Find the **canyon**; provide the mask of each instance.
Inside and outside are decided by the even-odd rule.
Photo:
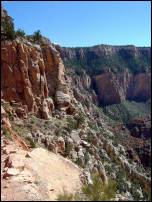
[[[1,134],[3,140],[2,151],[2,176],[2,198],[5,200],[17,200],[22,198],[16,194],[18,189],[12,187],[15,185],[24,184],[24,189],[19,191],[23,198],[21,199],[35,200],[38,193],[38,199],[52,200],[56,200],[63,188],[67,188],[67,192],[74,193],[76,187],[80,188],[82,183],[92,184],[92,174],[97,173],[100,177],[104,185],[107,185],[111,178],[117,182],[117,191],[113,200],[148,200],[150,191],[151,181],[150,175],[151,159],[151,109],[150,105],[151,101],[151,69],[150,64],[151,48],[147,47],[99,45],[93,47],[73,48],[66,48],[55,44],[48,39],[42,36],[39,41],[33,41],[32,37],[27,37],[17,36],[13,39],[2,39],[1,44]],[[11,26],[11,20],[6,11],[2,10],[2,19],[7,19]],[[28,178],[28,172],[31,177],[26,187],[22,178]],[[12,165],[6,163],[9,158]],[[23,161],[18,162],[19,155]],[[49,161],[51,166],[51,172],[49,169]],[[45,167],[46,174],[42,173]],[[38,184],[34,181],[39,178]],[[55,171],[55,164],[58,169]],[[3,33],[5,37],[5,29]]]
[[[103,45],[98,45],[98,46],[82,48],[62,48],[57,46],[57,48],[60,52],[62,58],[66,65],[74,68],[77,65],[76,71],[84,69],[90,78],[92,85],[98,96],[98,102],[104,105],[115,104],[121,103],[124,100],[147,101],[151,96],[151,83],[150,60],[150,56],[151,52],[150,48],[140,48],[133,46],[120,46],[122,47]],[[132,68],[133,64],[135,66]]]

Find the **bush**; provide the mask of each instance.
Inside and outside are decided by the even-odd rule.
[[[20,29],[19,28],[16,32],[16,36],[25,37],[25,33],[24,30]]]
[[[126,175],[124,170],[120,168],[119,169],[119,170],[116,174],[117,189],[118,190],[121,192],[119,193],[124,192],[125,192],[127,188],[125,182],[124,184],[126,176]]]
[[[70,133],[72,130],[77,128],[77,124],[76,120],[69,117],[67,117],[67,129]]]
[[[98,175],[94,175],[93,178],[93,182],[92,186],[90,183],[89,185],[87,184],[82,187],[82,191],[85,195],[86,196],[88,201],[109,201],[109,200],[114,198],[115,197],[116,189],[116,183],[114,181],[110,180],[109,181],[108,185],[103,184],[102,180],[101,179]]]
[[[108,201],[112,199],[114,199],[116,191],[116,183],[110,179],[108,185],[104,185],[99,175],[94,175],[92,179],[93,179],[93,184],[84,184],[82,187],[81,193],[77,193],[73,195],[68,193],[64,191],[63,194],[61,194],[59,195],[57,200],[60,201]]]
[[[75,164],[76,164],[80,167],[84,168],[84,163],[82,158],[80,157],[78,157],[75,162]]]
[[[1,128],[2,132],[3,130],[3,134],[7,139],[11,139],[11,137],[10,133],[7,128],[6,129],[3,125]]]
[[[40,30],[38,30],[33,33],[33,38],[34,42],[40,42],[42,38],[42,36]]]
[[[64,191],[61,195],[60,193],[57,199],[59,201],[73,201],[74,200],[74,196],[71,194],[70,194],[64,190]]]
[[[80,113],[76,118],[77,124],[77,128],[78,128],[85,122],[85,118],[83,114],[84,113]]]
[[[35,148],[36,146],[36,145],[32,138],[30,137],[26,137],[27,142],[29,143],[31,148]]]
[[[81,113],[77,116],[73,118],[75,119],[73,119],[69,117],[67,117],[67,130],[70,132],[75,129],[78,129],[85,121],[85,116]]]

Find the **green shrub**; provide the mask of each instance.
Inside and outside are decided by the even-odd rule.
[[[101,179],[98,175],[94,175],[92,179],[93,180],[93,184],[91,185],[90,183],[89,185],[87,184],[82,187],[82,191],[85,195],[87,197],[88,201],[109,201],[109,200],[114,198],[115,197],[116,189],[116,183],[114,181],[110,180],[109,181],[108,185],[103,184],[102,180]]]
[[[69,118],[71,117],[67,117],[67,129],[70,133],[72,130],[77,128],[77,121],[74,119]]]
[[[33,38],[34,42],[41,42],[42,36],[40,30],[38,30],[33,33]]]
[[[62,195],[61,193],[58,197],[58,201],[108,201],[115,198],[116,188],[116,183],[110,179],[108,185],[104,185],[99,175],[94,175],[92,179],[93,180],[93,184],[84,184],[80,193],[78,191],[77,193],[73,195],[68,193],[64,191]]]
[[[36,146],[36,145],[32,138],[30,137],[26,137],[27,142],[29,143],[31,148],[35,148]]]
[[[3,130],[3,134],[7,139],[11,139],[11,137],[10,133],[7,128],[6,129],[3,125],[1,128],[2,132]]]
[[[26,35],[26,39],[29,41],[33,41],[33,36],[31,35]]]
[[[76,118],[77,124],[77,128],[79,128],[85,121],[85,115],[84,117],[83,113],[80,113]]]
[[[78,129],[85,121],[85,116],[81,113],[77,116],[73,118],[75,119],[71,119],[71,117],[67,117],[67,130],[70,132],[75,129]]]
[[[118,190],[121,192],[125,192],[127,188],[125,183],[123,182],[125,182],[124,178],[126,178],[126,175],[123,169],[119,168],[119,170],[116,174],[117,189]]]
[[[134,179],[133,181],[132,179],[132,185],[130,191],[135,201],[137,201],[141,200],[141,198],[139,192],[136,190],[140,190],[140,185],[138,180]]]
[[[80,157],[76,159],[75,164],[79,165],[78,166],[83,168],[84,167],[84,163],[82,157],[81,159]]]
[[[19,28],[16,32],[16,36],[25,37],[25,33],[24,30],[20,29]]]
[[[64,191],[61,195],[60,193],[57,199],[59,201],[73,201],[74,199],[74,195],[69,193],[64,190]]]

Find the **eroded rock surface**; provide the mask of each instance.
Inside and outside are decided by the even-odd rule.
[[[17,39],[13,41],[2,41],[1,46],[1,62],[2,60],[1,69],[1,82],[2,88],[1,92],[2,98],[8,101],[13,101],[20,102],[28,107],[28,111],[37,114],[41,117],[47,119],[51,116],[49,114],[54,107],[50,107],[49,98],[52,98],[51,105],[54,105],[63,110],[68,108],[71,102],[70,98],[68,94],[68,87],[65,80],[64,67],[58,51],[56,51],[54,47],[50,45],[46,45],[42,47],[32,44],[25,40]],[[17,111],[21,114],[21,112]]]

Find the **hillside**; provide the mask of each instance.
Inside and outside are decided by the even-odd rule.
[[[24,33],[15,31],[13,21],[4,10],[2,17],[4,22],[3,29],[3,37],[1,41],[1,109],[2,167],[1,175],[3,184],[2,188],[3,200],[13,200],[17,199],[34,200],[73,199],[78,198],[85,201],[98,199],[98,201],[111,200],[116,201],[120,200],[135,201],[141,200],[150,201],[151,173],[151,115],[150,111],[151,93],[150,48],[137,48],[133,46],[123,47],[117,47],[101,45],[88,48],[62,48],[41,35],[39,31],[29,36]],[[58,198],[63,187],[68,191],[62,197]],[[79,189],[75,196],[76,187]],[[11,163],[7,159],[11,157]],[[14,173],[8,174],[9,171]]]
[[[125,105],[126,109],[124,116],[128,116],[127,111],[131,111],[131,108],[135,105],[131,104],[134,102],[136,106],[142,106],[140,111],[140,107],[138,107],[137,113],[130,114],[129,117],[138,117],[142,117],[146,115],[150,115],[151,111],[145,103],[150,102],[151,96],[151,56],[150,58],[151,51],[151,47],[136,47],[131,45],[129,46],[121,46],[99,45],[91,47],[69,48],[63,48],[56,46],[57,50],[59,50],[62,58],[64,62],[67,73],[70,74],[73,79],[74,80],[81,77],[82,81],[84,79],[88,80],[82,82],[88,82],[87,87],[85,86],[83,87],[87,90],[94,91],[96,95],[97,106],[105,106],[106,109],[111,110],[112,107],[119,106],[121,107],[126,100],[130,104]],[[121,117],[124,117],[120,110],[119,112]],[[120,120],[127,120],[127,119],[123,118]],[[86,78],[82,76],[86,74]],[[144,103],[145,105],[144,110],[143,107]],[[104,110],[105,113],[108,110]],[[143,115],[143,109],[145,113]],[[134,115],[138,113],[138,116]]]
[[[1,166],[3,174],[3,178],[1,179],[2,183],[2,191],[1,195],[2,201],[19,201],[19,200],[23,201],[27,200],[31,201],[44,200],[50,200],[52,201],[57,199],[58,195],[63,193],[64,189],[73,194],[76,190],[80,189],[81,184],[80,175],[82,170],[77,167],[71,162],[65,159],[59,155],[47,151],[41,148],[36,148],[32,151],[28,152],[23,150],[11,142],[3,138],[2,151],[2,159]]]

